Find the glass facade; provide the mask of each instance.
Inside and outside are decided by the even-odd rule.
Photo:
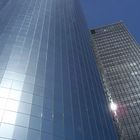
[[[102,79],[105,90],[108,96],[109,92],[110,93],[113,100],[117,105],[118,107],[117,111],[117,115],[119,132],[120,140],[139,140],[140,138],[140,81],[140,59],[140,49],[134,39],[128,31],[124,24],[121,22],[115,24],[95,29],[96,30],[91,30],[92,34],[93,48],[96,58]]]
[[[116,140],[116,135],[110,114],[107,105],[101,83],[90,46],[89,35],[80,8],[79,1],[75,0],[1,0],[0,3],[0,82],[0,140]]]

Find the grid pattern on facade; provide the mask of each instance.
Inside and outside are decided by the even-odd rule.
[[[119,131],[120,139],[123,140],[139,140],[140,138],[140,50],[136,42],[130,34],[127,29],[121,21],[120,23],[114,24],[91,30],[92,35],[93,49],[96,56],[96,59],[99,71],[103,82],[104,88],[106,92],[110,92],[113,100],[118,106],[117,113],[119,121],[118,126],[119,124]]]
[[[0,0],[0,140],[95,140],[116,140],[116,136],[111,119],[99,77],[89,44],[89,34],[82,14],[80,5],[78,0]]]

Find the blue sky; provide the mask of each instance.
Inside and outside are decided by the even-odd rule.
[[[81,0],[82,7],[88,24],[89,28],[92,28],[105,25],[108,24],[114,23],[121,20],[123,21],[138,43],[140,43],[140,0]]]

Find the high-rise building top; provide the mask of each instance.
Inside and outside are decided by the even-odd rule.
[[[0,86],[0,140],[116,140],[116,135],[110,114],[107,105],[95,63],[90,45],[88,30],[81,12],[80,5],[78,0],[0,0],[5,2],[0,5]]]
[[[96,55],[96,59],[98,67],[102,80],[108,101],[112,101],[111,100],[117,104],[116,118],[118,129],[119,127],[118,133],[119,131],[120,140],[139,140],[140,138],[140,48],[138,47],[136,42],[125,26],[122,22],[121,22],[114,24],[95,29],[91,30],[92,36],[94,54]]]

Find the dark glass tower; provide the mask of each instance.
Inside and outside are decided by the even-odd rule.
[[[116,136],[103,91],[90,46],[89,35],[83,18],[78,0],[1,0],[0,7],[0,81],[1,79],[0,88],[0,140],[116,140]]]
[[[112,98],[113,101],[117,104],[118,108],[116,112],[115,119],[117,121],[117,125],[119,129],[118,132],[119,132],[120,140],[139,140],[140,138],[140,81],[140,50],[136,42],[130,34],[122,22],[114,24],[95,29],[96,30],[91,30],[92,34],[93,46],[94,51],[98,65],[99,70],[101,75],[105,91],[108,98]]]

